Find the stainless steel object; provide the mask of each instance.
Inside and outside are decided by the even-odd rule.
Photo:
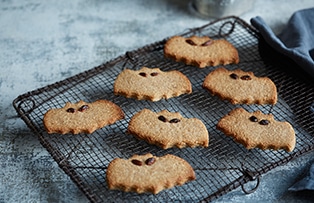
[[[198,14],[202,17],[207,17],[218,18],[233,15],[238,16],[251,9],[254,3],[254,0],[192,0],[191,4],[191,8]]]

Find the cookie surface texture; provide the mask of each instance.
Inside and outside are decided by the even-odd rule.
[[[116,158],[110,163],[107,170],[106,175],[107,182],[109,189],[116,190],[121,190],[127,192],[147,193],[151,193],[156,194],[165,189],[171,188],[178,185],[182,185],[189,181],[195,180],[195,173],[193,169],[188,162],[181,158],[170,154],[160,157],[153,156],[153,155],[149,153],[144,155],[133,155],[131,158],[127,159]]]
[[[67,102],[63,108],[53,109],[48,110],[45,114],[43,119],[45,128],[49,134],[54,133],[64,134],[69,133],[75,134],[84,133],[91,133],[98,129],[110,124],[112,124],[119,120],[124,118],[124,113],[121,108],[112,102],[107,100],[100,100],[90,103],[81,101],[74,103]]]
[[[160,147],[164,149],[175,147],[181,148],[186,147],[195,147],[197,146],[208,147],[209,138],[208,137],[208,132],[206,127],[200,119],[194,118],[184,118],[180,113],[176,112],[170,112],[166,110],[163,110],[157,113],[154,112],[148,109],[144,109],[134,115],[131,119],[128,126],[128,133],[133,135],[139,139],[144,140],[149,143]]]
[[[277,104],[277,89],[275,85],[272,80],[266,77],[257,77],[251,72],[246,72],[239,69],[230,71],[226,69],[221,67],[216,69],[208,74],[205,79],[203,83],[203,87],[209,91],[213,95],[220,97],[221,99],[230,101],[233,104]]]
[[[216,127],[227,135],[233,137],[235,141],[244,145],[247,149],[258,148],[263,150],[268,149],[275,149],[273,150],[283,149],[290,152],[294,149],[296,141],[295,133],[293,128],[290,123],[285,121],[281,122],[274,119],[273,115],[269,114],[264,114],[260,111],[256,111],[252,113],[247,111],[242,108],[236,108],[230,112],[219,121]]]
[[[164,55],[165,57],[173,59],[178,62],[183,62],[188,65],[192,65],[201,68],[208,66],[226,65],[228,64],[235,63],[235,64],[239,63],[239,59],[238,52],[234,46],[225,39],[220,39],[214,40],[206,36],[200,37],[194,36],[187,38],[179,36],[174,36],[169,39],[166,43],[164,47]]]
[[[180,72],[175,70],[166,72],[162,71],[158,68],[151,68],[143,67],[139,70],[134,70],[126,69],[121,72],[117,77],[114,83],[114,91],[115,95],[120,95],[124,96],[128,98],[134,98],[139,100],[143,100],[158,101],[162,99],[168,99],[172,97],[176,97],[185,94],[190,94],[192,91],[192,86],[189,80],[185,75]]]

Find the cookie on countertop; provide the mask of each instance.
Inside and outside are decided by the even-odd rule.
[[[168,189],[178,185],[182,185],[189,181],[195,180],[195,173],[193,169],[190,164],[183,159],[179,157],[170,154],[160,157],[154,156],[150,153],[143,155],[133,155],[130,159],[125,159],[117,158],[110,162],[106,174],[107,183],[110,190],[121,190],[127,192],[147,193],[151,193],[156,194],[165,189]]]
[[[139,139],[145,140],[147,142],[158,146],[164,149],[175,147],[181,148],[186,147],[195,147],[197,146],[208,147],[209,138],[208,137],[208,132],[206,127],[200,119],[194,118],[184,118],[180,113],[176,112],[170,112],[167,110],[163,110],[157,113],[154,112],[148,109],[143,109],[134,115],[131,119],[129,123],[127,131]]]
[[[208,90],[211,94],[219,96],[221,99],[230,101],[233,104],[277,104],[277,89],[275,85],[272,80],[267,77],[256,77],[253,72],[246,72],[239,69],[235,70],[227,70],[226,68],[220,67],[209,73],[206,77],[203,83],[203,87]]]
[[[80,102],[74,103],[67,102],[65,106],[61,108],[53,109],[48,110],[45,114],[43,120],[45,129],[49,134],[54,133],[66,134],[67,133],[77,134],[82,133],[92,133],[96,130],[105,126],[115,123],[115,122],[124,118],[124,113],[120,107],[112,102],[107,100],[98,100],[94,102],[90,103],[85,102],[81,100]]]
[[[198,37],[200,36],[194,36],[186,38],[181,36],[174,36],[169,39],[166,43],[164,47],[164,55],[165,57],[173,59],[178,62],[183,62],[188,65],[198,66],[196,67],[203,68],[209,66],[225,65],[233,63],[237,64],[239,61],[238,51],[231,43],[224,39],[220,39],[214,40],[206,36]]]
[[[223,117],[217,124],[217,128],[223,132],[227,135],[233,137],[235,141],[244,145],[247,149],[258,148],[263,150],[268,149],[275,149],[273,150],[283,149],[290,152],[295,148],[296,138],[294,130],[290,123],[286,122],[287,121],[281,122],[275,120],[272,114],[264,114],[260,111],[250,112],[247,111],[242,108],[236,108]]]
[[[114,83],[114,94],[124,96],[128,98],[134,98],[139,100],[143,100],[158,101],[162,99],[167,99],[179,96],[183,94],[190,94],[192,91],[192,86],[190,81],[184,74],[180,72],[175,70],[166,72],[162,71],[158,68],[151,68],[143,67],[139,70],[134,70],[126,69],[121,72],[117,77]]]

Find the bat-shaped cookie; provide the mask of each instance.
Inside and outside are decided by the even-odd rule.
[[[203,83],[203,87],[208,90],[211,94],[216,95],[222,99],[228,100],[233,104],[277,104],[277,89],[275,85],[272,80],[266,77],[258,77],[254,76],[253,72],[246,72],[239,69],[230,71],[222,67],[216,69],[208,74],[205,79]]]
[[[77,134],[82,133],[91,133],[98,129],[103,127],[107,125],[115,123],[116,121],[124,118],[124,114],[121,108],[112,102],[107,100],[99,100],[94,102],[89,103],[82,101],[72,104],[74,103],[67,102],[63,108],[53,109],[48,110],[45,114],[43,119],[45,128],[49,134],[54,133],[66,134],[67,133]]]
[[[273,115],[269,114],[264,114],[260,111],[256,111],[252,113],[247,111],[242,108],[236,108],[230,112],[219,121],[216,127],[227,135],[232,137],[238,142],[244,145],[247,149],[258,148],[265,150],[266,149],[275,149],[273,150],[283,149],[290,152],[294,149],[296,141],[295,133],[293,128],[290,123],[277,121],[274,119]]]
[[[158,68],[150,68],[144,67],[139,70],[134,70],[126,69],[121,72],[117,77],[114,83],[114,94],[124,96],[128,98],[134,98],[140,100],[144,100],[157,101],[163,99],[168,99],[172,97],[176,97],[182,94],[188,94],[192,92],[192,88],[191,84],[189,80],[185,75],[180,72],[175,70],[166,72],[162,71]]]
[[[185,118],[179,113],[170,112],[166,110],[161,111],[156,113],[148,109],[143,109],[143,110],[135,114],[131,119],[128,126],[128,132],[138,138],[144,140],[149,143],[156,145],[164,149],[175,147],[181,148],[186,147],[194,147],[199,146],[208,147],[208,132],[206,127],[200,119],[194,118]]]
[[[211,66],[224,65],[234,63],[238,63],[239,61],[238,51],[236,49],[233,45],[224,39],[220,39],[214,40],[206,36],[201,37],[195,36],[190,37],[186,38],[181,36],[174,36],[167,41],[164,47],[164,53],[165,57],[171,58],[178,62],[183,62],[188,65],[193,65],[198,67],[203,68],[207,66]]]
[[[170,154],[160,157],[153,156],[153,155],[149,153],[144,155],[135,155],[128,159],[124,159],[118,158],[114,159],[109,165],[106,173],[106,177],[109,189],[116,190],[122,190],[126,192],[149,193],[156,194],[165,189],[171,188],[177,185],[182,185],[188,181],[195,180],[195,174],[193,169],[188,162],[183,159],[176,156]]]

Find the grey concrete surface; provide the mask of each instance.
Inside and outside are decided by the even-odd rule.
[[[207,23],[210,19],[201,18],[189,10],[189,0],[136,0],[132,1],[124,0],[109,0],[105,1],[89,0],[73,0],[69,1],[59,0],[52,1],[30,0],[21,1],[17,0],[1,0],[0,5],[0,150],[0,202],[27,202],[31,203],[44,202],[88,202],[87,198],[63,172],[52,159],[33,134],[16,114],[12,106],[12,101],[19,95],[55,82],[89,69],[124,53],[150,43],[154,42],[192,27],[197,27]],[[304,176],[309,166],[314,161],[313,152],[277,168],[262,176],[261,185],[255,193],[246,196],[239,188],[214,201],[221,202],[313,202],[314,196],[313,192],[306,192],[296,193],[287,191],[288,187]],[[276,33],[280,32],[294,11],[314,6],[314,1],[310,0],[287,1],[283,0],[256,0],[252,9],[239,16],[248,22],[253,17],[259,15],[267,22]]]

